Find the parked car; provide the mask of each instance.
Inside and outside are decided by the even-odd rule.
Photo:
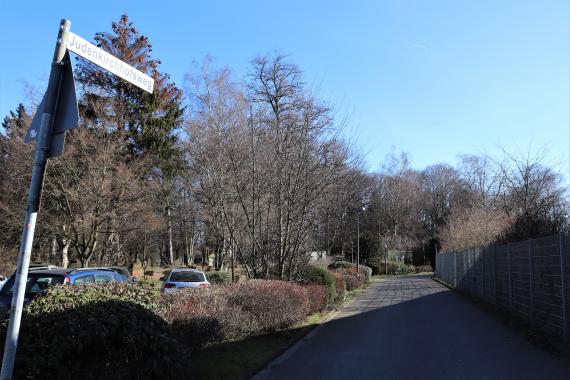
[[[128,282],[132,282],[133,283],[138,282],[138,278],[131,275],[129,271],[126,267],[107,267],[110,269],[118,273],[127,279]]]
[[[168,274],[162,278],[163,284],[160,291],[164,293],[169,293],[182,288],[210,288],[210,283],[203,272],[196,269],[186,268],[177,268],[171,270]]]
[[[29,269],[24,301],[25,303],[30,301],[39,294],[45,294],[49,286],[60,284],[72,284],[112,282],[127,282],[126,278],[111,269],[105,268],[90,268],[66,269],[53,266],[45,266],[43,267],[33,267]],[[14,273],[6,282],[0,291],[0,315],[3,315],[10,308],[13,294],[13,290],[15,279]]]

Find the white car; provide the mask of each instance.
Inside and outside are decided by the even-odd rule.
[[[164,293],[169,293],[182,288],[210,288],[210,283],[203,272],[195,269],[185,268],[178,268],[176,269],[172,269],[163,279],[163,284],[160,291]]]

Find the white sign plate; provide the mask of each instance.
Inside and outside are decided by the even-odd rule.
[[[67,42],[67,48],[71,51],[85,58],[99,66],[120,77],[148,92],[152,93],[154,85],[154,80],[149,76],[122,61],[73,33],[69,31],[69,36]]]

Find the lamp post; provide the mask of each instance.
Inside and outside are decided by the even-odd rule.
[[[388,250],[387,239],[390,234],[390,230],[388,228],[387,233],[387,235],[386,235],[384,243],[385,253],[385,275],[388,276],[387,259],[388,254]]]
[[[363,207],[359,207],[356,214],[357,214],[357,273],[359,273],[360,255],[360,241],[359,224],[360,226],[359,219],[360,213],[365,211],[366,209],[366,207],[364,205]]]
[[[359,227],[359,217],[360,211],[358,211],[357,214],[357,275],[359,272],[359,264],[360,250],[360,246]]]
[[[386,277],[388,275],[387,262],[387,257],[388,253],[387,249],[387,245],[386,242],[384,247],[385,249],[385,273]]]

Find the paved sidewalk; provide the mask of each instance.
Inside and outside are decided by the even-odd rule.
[[[426,274],[394,277],[376,282],[337,313],[331,320],[316,328],[310,334],[254,377],[255,380],[294,379],[456,379],[462,380],[477,379],[570,379],[570,361],[565,358],[557,357],[534,346],[500,323],[490,315],[435,281]]]

